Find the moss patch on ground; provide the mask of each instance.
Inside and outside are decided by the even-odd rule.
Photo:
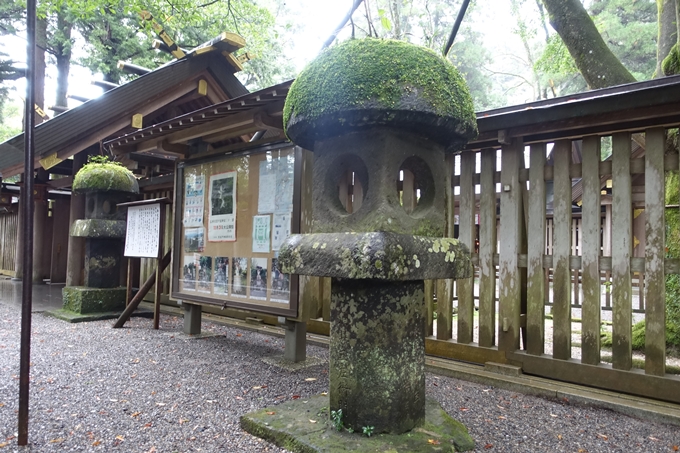
[[[345,430],[337,431],[329,415],[329,396],[320,395],[305,399],[290,401],[274,407],[261,409],[241,417],[241,427],[249,433],[262,438],[290,451],[304,453],[353,451],[358,452],[443,452],[466,451],[474,449],[476,443],[469,435],[465,426],[448,415],[436,401],[428,399],[426,407],[426,420],[424,425],[402,435],[375,434],[369,437],[357,432],[351,433]]]

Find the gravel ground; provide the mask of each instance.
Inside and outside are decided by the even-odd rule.
[[[35,313],[33,317],[31,397],[29,433],[30,448],[18,448],[16,439],[17,421],[20,314],[16,308],[0,304],[0,451],[60,452],[65,451],[120,452],[280,452],[285,451],[241,431],[238,417],[255,409],[323,392],[328,389],[327,348],[309,345],[308,355],[320,358],[325,363],[295,373],[265,364],[260,358],[283,353],[283,339],[205,322],[202,330],[218,336],[193,340],[181,334],[181,318],[162,316],[160,331],[153,331],[149,319],[133,319],[124,329],[112,330],[111,321],[70,324]],[[680,431],[677,427],[638,420],[606,410],[528,396],[445,377],[427,374],[427,392],[469,428],[480,452],[676,452],[680,441]]]

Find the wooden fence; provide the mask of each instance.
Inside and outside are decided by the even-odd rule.
[[[481,135],[459,158],[460,175],[452,178],[458,201],[451,200],[450,209],[458,205],[459,239],[475,248],[475,217],[479,218],[479,244],[474,259],[479,277],[477,301],[469,280],[456,282],[456,300],[449,296],[447,285],[433,284],[434,292],[439,294],[436,312],[436,326],[426,344],[430,354],[480,363],[492,361],[520,365],[525,373],[680,403],[680,378],[666,373],[665,302],[666,275],[680,272],[679,261],[665,257],[665,172],[679,170],[677,150],[666,151],[667,130],[680,124],[680,107],[667,105],[679,92],[676,79],[665,86],[646,84],[587,94],[569,102],[539,103],[540,115],[527,113],[528,109],[499,111],[479,120]],[[643,369],[633,367],[632,332],[634,306],[633,282],[637,280],[642,299],[636,298],[638,311],[643,311],[646,325]],[[612,348],[605,351],[601,345],[603,309],[611,308]],[[579,219],[575,223],[572,188],[578,180],[583,185]],[[601,159],[602,137],[611,137],[612,159]],[[552,183],[552,222],[547,221],[547,184]],[[580,311],[580,323],[575,324],[572,315],[575,305]],[[634,216],[636,224],[643,220],[644,229],[633,234]],[[580,286],[583,299],[575,303],[574,290]],[[573,159],[575,147],[581,150],[580,162]],[[633,144],[641,144],[643,152],[632,153]],[[455,327],[449,324],[456,306]],[[612,180],[610,192],[602,182]],[[479,203],[474,203],[477,188]]]
[[[18,233],[18,212],[7,212],[0,215],[0,238],[3,238],[0,242],[0,274],[15,276],[16,272],[16,253]]]

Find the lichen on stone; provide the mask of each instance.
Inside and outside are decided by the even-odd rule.
[[[139,193],[139,188],[137,180],[133,174],[119,163],[100,158],[98,159],[92,159],[85,165],[81,169],[75,176],[73,184],[73,190],[80,193],[91,192],[99,192],[115,191],[122,192]]]

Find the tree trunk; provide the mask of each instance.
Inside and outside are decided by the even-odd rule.
[[[560,36],[574,60],[576,65],[590,88],[594,89],[634,82],[634,78],[607,46],[584,7],[579,0],[542,0],[548,12],[551,24]]]
[[[56,105],[61,106],[67,106],[68,79],[70,70],[70,63],[72,54],[71,49],[71,35],[73,24],[68,20],[64,11],[57,12],[57,31],[58,37],[54,47],[57,69],[58,73],[57,78]]]
[[[41,108],[44,112],[45,107],[44,102],[45,71],[46,71],[45,51],[47,44],[47,20],[44,18],[36,20],[36,45],[35,58],[34,81],[34,85],[35,95],[34,93],[35,104]],[[45,120],[45,119],[36,112],[35,115],[35,125],[39,124]]]
[[[658,28],[657,51],[657,63],[654,78],[663,77],[662,64],[663,59],[670,53],[671,49],[678,41],[678,30],[676,24],[676,0],[656,0],[658,15]]]

